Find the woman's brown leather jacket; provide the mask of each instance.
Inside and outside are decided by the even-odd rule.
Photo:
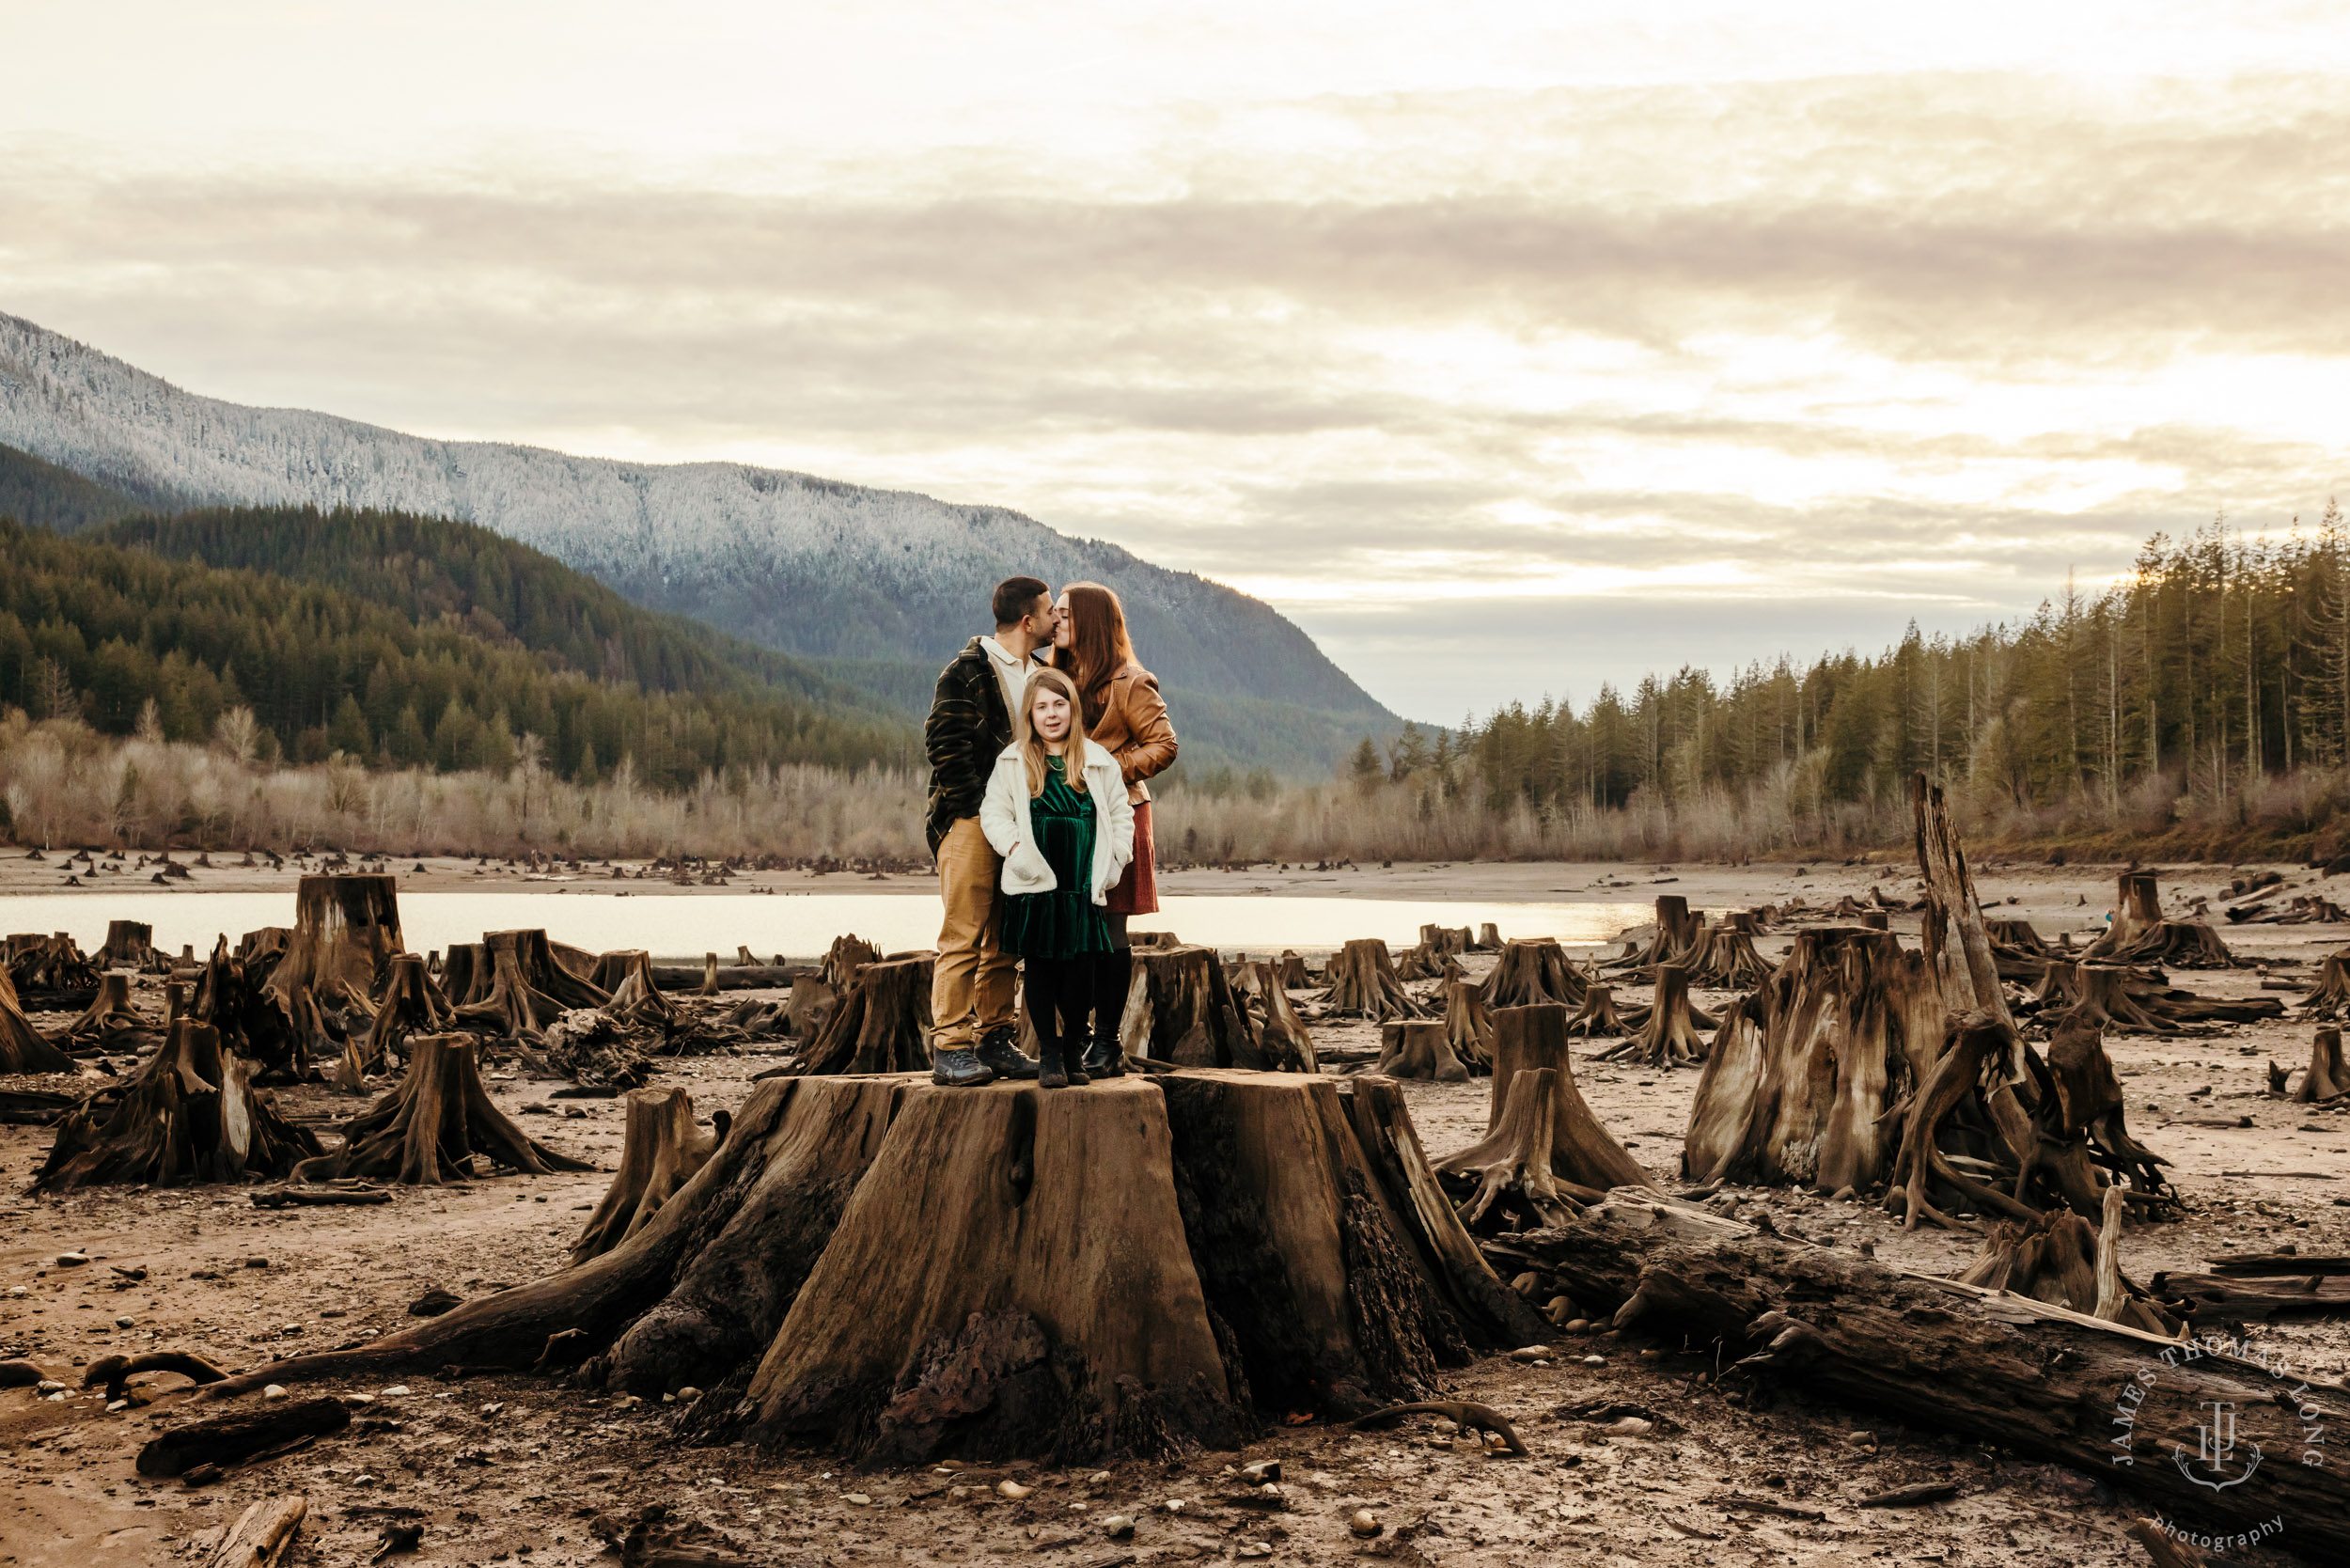
[[[1088,726],[1088,735],[1116,757],[1128,786],[1129,801],[1139,804],[1152,798],[1145,782],[1175,761],[1179,744],[1155,677],[1137,664],[1130,662],[1112,675],[1105,687],[1101,715]]]

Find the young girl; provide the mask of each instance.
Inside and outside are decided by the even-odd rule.
[[[1003,858],[1000,950],[1025,960],[1026,1004],[1041,1044],[1040,1086],[1048,1089],[1085,1084],[1086,1025],[1094,1004],[1097,968],[1108,961],[1113,948],[1103,904],[1133,855],[1134,816],[1117,760],[1087,738],[1076,687],[1066,673],[1044,667],[1029,674],[1014,740],[997,759],[981,808],[979,823],[989,842]],[[1124,1071],[1121,1057],[1106,1075]]]

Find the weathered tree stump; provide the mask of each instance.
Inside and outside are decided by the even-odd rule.
[[[930,1065],[928,1043],[933,1027],[931,1001],[934,957],[866,961],[855,966],[854,983],[792,1069],[796,1074],[819,1074],[928,1072]]]
[[[307,989],[324,1008],[371,1016],[375,998],[388,976],[391,960],[406,949],[400,931],[395,877],[376,874],[303,875],[297,886],[295,926],[285,955],[272,971],[262,988],[292,1015],[296,993]]]
[[[2215,999],[2167,984],[2160,971],[2127,965],[2049,959],[2033,996],[2043,1006],[2042,1018],[2056,1028],[2076,1025],[2116,1032],[2172,1036],[2206,1032],[2201,1026],[2224,1023],[2242,1023],[2284,1016],[2283,1002],[2275,996]]]
[[[1498,951],[1503,945],[1503,941],[1498,933],[1496,924],[1493,922],[1484,922],[1480,925],[1478,937],[1473,949],[1482,951]]]
[[[1382,1075],[1399,1078],[1416,1078],[1455,1083],[1468,1081],[1469,1072],[1451,1050],[1445,1023],[1435,1020],[1401,1020],[1382,1026],[1382,1053],[1375,1071]]]
[[[1663,1068],[1703,1062],[1710,1053],[1697,1028],[1700,1021],[1712,1027],[1719,1021],[1693,1011],[1689,996],[1687,971],[1678,964],[1661,964],[1654,971],[1654,996],[1646,1016],[1622,1043],[1600,1054],[1602,1059],[1630,1059]]]
[[[614,1019],[634,1026],[657,1028],[666,1033],[682,1023],[685,1014],[656,985],[647,949],[637,949],[603,954],[592,984],[610,993],[603,1011]]]
[[[1234,995],[1245,1005],[1252,1001],[1262,1017],[1250,1020],[1258,1051],[1276,1070],[1311,1073],[1319,1070],[1312,1037],[1282,982],[1274,963],[1255,960],[1242,964],[1231,982]]]
[[[86,1005],[87,994],[98,986],[100,970],[80,949],[69,933],[47,935],[33,933],[11,934],[6,939],[7,967],[21,1000],[51,1001],[72,1006]]]
[[[64,1192],[86,1185],[133,1184],[170,1185],[281,1176],[320,1149],[310,1131],[281,1119],[268,1094],[253,1090],[248,1064],[224,1049],[218,1030],[184,1018],[173,1026],[164,1044],[129,1081],[86,1099],[60,1121],[55,1141],[33,1184],[36,1190]]]
[[[1769,979],[1772,968],[1755,948],[1750,933],[1731,924],[1708,929],[1689,967],[1690,983],[1724,989],[1747,990],[1757,989]]]
[[[791,1035],[802,1041],[811,1041],[824,1019],[838,1003],[838,994],[819,973],[798,973],[793,976],[790,996],[785,1006]]]
[[[1483,1140],[1443,1160],[1436,1168],[1440,1176],[1455,1178],[1465,1192],[1460,1200],[1461,1219],[1472,1231],[1537,1229],[1566,1224],[1580,1209],[1561,1190],[1552,1168],[1552,1152],[1559,1141],[1559,1116],[1563,1098],[1556,1068],[1520,1069],[1512,1078],[1506,1106]]]
[[[729,1122],[723,1110],[713,1118],[714,1131],[705,1134],[696,1128],[690,1098],[682,1088],[636,1090],[628,1095],[621,1162],[613,1181],[571,1251],[571,1261],[575,1264],[608,1252],[647,1223],[709,1160],[724,1139]]]
[[[105,942],[97,956],[97,962],[103,967],[143,972],[151,966],[161,967],[153,946],[151,925],[129,920],[110,920]]]
[[[1446,1009],[1444,1022],[1446,1036],[1454,1055],[1473,1072],[1491,1072],[1493,1024],[1482,986],[1465,979],[1449,979],[1445,984]]]
[[[851,933],[835,937],[821,964],[822,979],[838,994],[846,995],[854,983],[856,971],[862,964],[880,962],[883,956],[879,948]]]
[[[1292,950],[1285,949],[1275,964],[1282,988],[1291,990],[1310,988],[1315,982],[1302,957]]]
[[[1887,1267],[1848,1248],[1796,1245],[1677,1204],[1609,1202],[1561,1228],[1485,1243],[1505,1270],[1533,1270],[1625,1330],[1669,1343],[1720,1344],[1743,1372],[1821,1400],[1889,1414],[1908,1426],[1956,1435],[2111,1480],[2198,1529],[2251,1529],[2280,1516],[2291,1521],[2287,1543],[2313,1562],[2350,1558],[2350,1477],[2338,1463],[2299,1463],[2311,1450],[2309,1426],[2332,1429],[2350,1417],[2350,1389],[2292,1375],[2284,1359],[2255,1363],[2215,1340],[2192,1346],[2031,1299]],[[2194,1460],[2216,1402],[2236,1413],[2239,1483],[2214,1488],[2173,1462],[2175,1450]],[[2257,1443],[2270,1460],[2245,1475],[2241,1462]]]
[[[1945,1014],[1940,992],[1920,953],[1904,951],[1894,936],[1845,927],[1799,932],[1790,955],[1762,990],[1731,1009],[1716,1032],[1694,1096],[1684,1142],[1683,1174],[1693,1182],[1732,1181],[1761,1185],[1797,1184],[1831,1192],[1872,1185],[1886,1179],[1895,1148],[1883,1122],[1888,1110],[1930,1071],[1943,1048]]]
[[[1966,1284],[2026,1296],[2169,1339],[2177,1337],[2181,1325],[2144,1291],[2128,1281],[2120,1269],[2119,1247],[2124,1204],[2121,1188],[2108,1188],[2103,1229],[2069,1211],[2057,1211],[2028,1220],[2002,1220],[1991,1227],[1976,1258],[1952,1278]]]
[[[1568,1022],[1569,1034],[1587,1038],[1627,1036],[1633,1032],[1634,1026],[1616,1006],[1612,987],[1595,982],[1588,985],[1582,1006]]]
[[[1246,1006],[1236,999],[1214,949],[1192,946],[1137,948],[1134,949],[1133,977],[1120,1024],[1120,1045],[1126,1055],[1181,1067],[1267,1069],[1275,1064],[1260,1044]]]
[[[485,933],[483,946],[490,966],[488,988],[479,1000],[454,1008],[453,1021],[460,1027],[518,1041],[536,1042],[561,1012],[576,1009],[600,1009],[609,1001],[607,995],[557,962],[544,931],[538,928]]]
[[[524,1173],[594,1169],[592,1163],[572,1159],[532,1140],[496,1106],[480,1080],[473,1037],[458,1034],[414,1036],[409,1042],[408,1068],[400,1085],[350,1121],[343,1144],[334,1152],[305,1160],[292,1169],[292,1181],[325,1182],[359,1177],[393,1180],[409,1184],[439,1184],[469,1175],[474,1154]]]
[[[1473,947],[1472,934],[1468,927],[1449,928],[1434,924],[1423,924],[1419,931],[1419,944],[1439,959],[1466,952]]]
[[[34,1028],[23,1011],[15,986],[6,967],[0,967],[0,1074],[70,1074],[77,1071],[75,1062],[62,1049]]]
[[[87,1051],[142,1051],[155,1043],[157,1031],[132,1005],[130,975],[119,972],[109,972],[101,976],[100,989],[87,1009],[67,1027],[65,1038],[72,1046]]]
[[[412,1035],[435,1033],[449,1027],[453,1011],[428,976],[423,958],[406,952],[394,957],[375,1015],[365,1036],[353,1031],[328,1081],[347,1092],[362,1092],[366,1077],[384,1072],[392,1057]]]
[[[1377,939],[1353,939],[1331,957],[1325,974],[1328,1011],[1334,1014],[1352,1014],[1381,1023],[1393,1019],[1414,1019],[1425,1016],[1425,1009],[1406,991],[1385,942]]]
[[[1552,1068],[1557,1106],[1553,1119],[1552,1173],[1583,1190],[1580,1194],[1563,1188],[1580,1200],[1619,1185],[1653,1187],[1653,1180],[1605,1127],[1581,1096],[1574,1079],[1565,1008],[1557,1004],[1495,1009],[1495,1068],[1489,1106],[1488,1134],[1499,1126],[1509,1105],[1512,1082],[1520,1073]]]
[[[1658,895],[1654,902],[1654,930],[1645,949],[1616,961],[1614,965],[1643,969],[1666,964],[1686,965],[1693,962],[1706,940],[1704,917],[1690,910],[1685,897],[1678,895]],[[1573,997],[1560,997],[1561,1001],[1573,1001]]]
[[[440,982],[443,994],[454,1008],[478,1004],[488,996],[492,980],[492,966],[486,947],[479,943],[450,944],[445,959]]]
[[[2339,1022],[2350,1008],[2350,952],[2339,951],[2326,956],[2315,983],[2299,1004],[2304,1018]]]
[[[1399,978],[1406,981],[1433,980],[1444,976],[1447,966],[1445,955],[1437,953],[1423,943],[1407,949],[1402,958],[1396,962],[1396,971]]]
[[[1568,960],[1555,938],[1515,939],[1503,945],[1498,962],[1483,984],[1486,1006],[1495,1009],[1551,1004],[1577,1005],[1585,995],[1586,983]]]
[[[472,1301],[414,1328],[342,1351],[293,1357],[214,1386],[224,1398],[274,1383],[415,1367],[582,1367],[580,1377],[645,1392],[748,1385],[694,1411],[697,1432],[814,1440],[873,1462],[946,1457],[1084,1457],[1236,1442],[1292,1412],[1340,1418],[1429,1391],[1442,1369],[1532,1333],[1426,1175],[1400,1100],[1319,1075],[1187,1071],[1044,1093],[1032,1083],[945,1089],[910,1076],[776,1079],[757,1087],[712,1159],[616,1247],[549,1278]]]
[[[267,979],[290,947],[293,933],[290,927],[264,927],[243,933],[233,954],[257,985]]]
[[[2350,1068],[2345,1068],[2341,1028],[2328,1027],[2315,1030],[2310,1065],[2293,1097],[2294,1102],[2306,1104],[2330,1101],[2350,1093]]]
[[[2241,963],[2212,928],[2204,922],[2167,920],[2161,916],[2155,873],[2125,871],[2119,875],[2117,906],[2109,929],[2083,952],[2086,959],[2132,964],[2153,964],[2189,968],[2230,968]]]

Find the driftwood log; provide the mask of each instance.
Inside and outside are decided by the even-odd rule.
[[[844,998],[834,1008],[822,1029],[793,1066],[794,1074],[825,1074],[929,1071],[929,1039],[932,1029],[932,993],[934,959],[926,956],[882,961],[877,958],[859,962],[850,968],[854,977]]]
[[[1496,1009],[1550,1004],[1575,1005],[1582,1000],[1586,983],[1570,963],[1555,938],[1516,939],[1503,944],[1497,963],[1483,983],[1486,1006]]]
[[[6,968],[0,968],[0,1074],[71,1074],[77,1071],[75,1062],[59,1047],[34,1028],[24,1013],[14,983]]]
[[[724,1138],[730,1121],[724,1110],[715,1114],[713,1132],[703,1133],[696,1127],[690,1097],[683,1089],[638,1090],[628,1095],[622,1153],[619,1170],[570,1252],[574,1265],[609,1251],[647,1223],[671,1197],[707,1163]]]
[[[2253,1359],[2223,1341],[2179,1342],[2023,1296],[1895,1271],[1846,1249],[1791,1243],[1700,1211],[1637,1200],[1606,1203],[1564,1228],[1487,1241],[1485,1250],[1508,1270],[1525,1269],[1632,1333],[1673,1343],[1712,1346],[1745,1377],[1980,1441],[2099,1477],[2154,1503],[2197,1529],[2234,1532],[2286,1520],[2283,1544],[2315,1563],[2350,1556],[2350,1473],[2312,1442],[2350,1416],[2350,1389],[2295,1374],[2281,1359]],[[2234,1455],[2213,1473],[2205,1437],[2213,1402],[2231,1407],[2236,1424]],[[2266,1461],[2244,1474],[2254,1444]]]
[[[1415,1019],[1426,1016],[1426,1010],[1406,991],[1385,941],[1374,939],[1353,939],[1330,958],[1325,973],[1328,1011],[1335,1015],[1355,1015],[1379,1023],[1396,1019]]]
[[[709,1430],[814,1441],[871,1459],[1162,1452],[1192,1443],[1230,1444],[1293,1412],[1348,1418],[1429,1392],[1442,1370],[1534,1332],[1433,1186],[1393,1086],[1382,1080],[1188,1070],[1099,1082],[1082,1092],[1041,1092],[1033,1083],[944,1089],[912,1076],[781,1077],[756,1088],[709,1162],[616,1247],[548,1278],[498,1293],[367,1344],[274,1362],[207,1390],[223,1398],[276,1383],[430,1366],[578,1368],[579,1378],[643,1392],[722,1388],[688,1418]]]
[[[350,1424],[349,1410],[338,1398],[287,1402],[251,1412],[211,1418],[172,1428],[147,1441],[137,1455],[134,1467],[141,1476],[169,1478],[205,1465],[227,1467],[291,1440],[340,1432]],[[211,1387],[226,1388],[229,1379]]]
[[[491,1099],[479,1076],[475,1039],[464,1034],[419,1035],[410,1039],[407,1068],[400,1084],[350,1121],[343,1145],[332,1152],[305,1160],[291,1171],[297,1182],[330,1182],[360,1176],[412,1184],[439,1184],[469,1175],[474,1155],[524,1173],[595,1169],[593,1164],[567,1157],[529,1138]]]
[[[282,1176],[321,1147],[307,1129],[280,1118],[269,1094],[253,1089],[251,1065],[225,1049],[218,1031],[191,1018],[175,1023],[163,1045],[129,1081],[87,1098],[61,1121],[48,1155],[34,1180],[35,1190],[64,1192],[86,1185],[133,1184],[169,1185]]]
[[[293,1547],[307,1513],[306,1497],[298,1495],[257,1499],[244,1510],[207,1559],[204,1568],[277,1568]]]

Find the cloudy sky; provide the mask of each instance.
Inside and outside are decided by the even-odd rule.
[[[1430,719],[1690,663],[1727,666],[2026,613],[2072,569],[2101,582],[2155,528],[2282,528],[2343,483],[2350,411],[2350,9],[2309,4],[1449,4],[763,3],[52,4],[0,0],[0,306],[212,396],[324,410],[431,435],[513,440],[639,460],[736,459],[1017,509],[1270,598],[1393,707]]]

